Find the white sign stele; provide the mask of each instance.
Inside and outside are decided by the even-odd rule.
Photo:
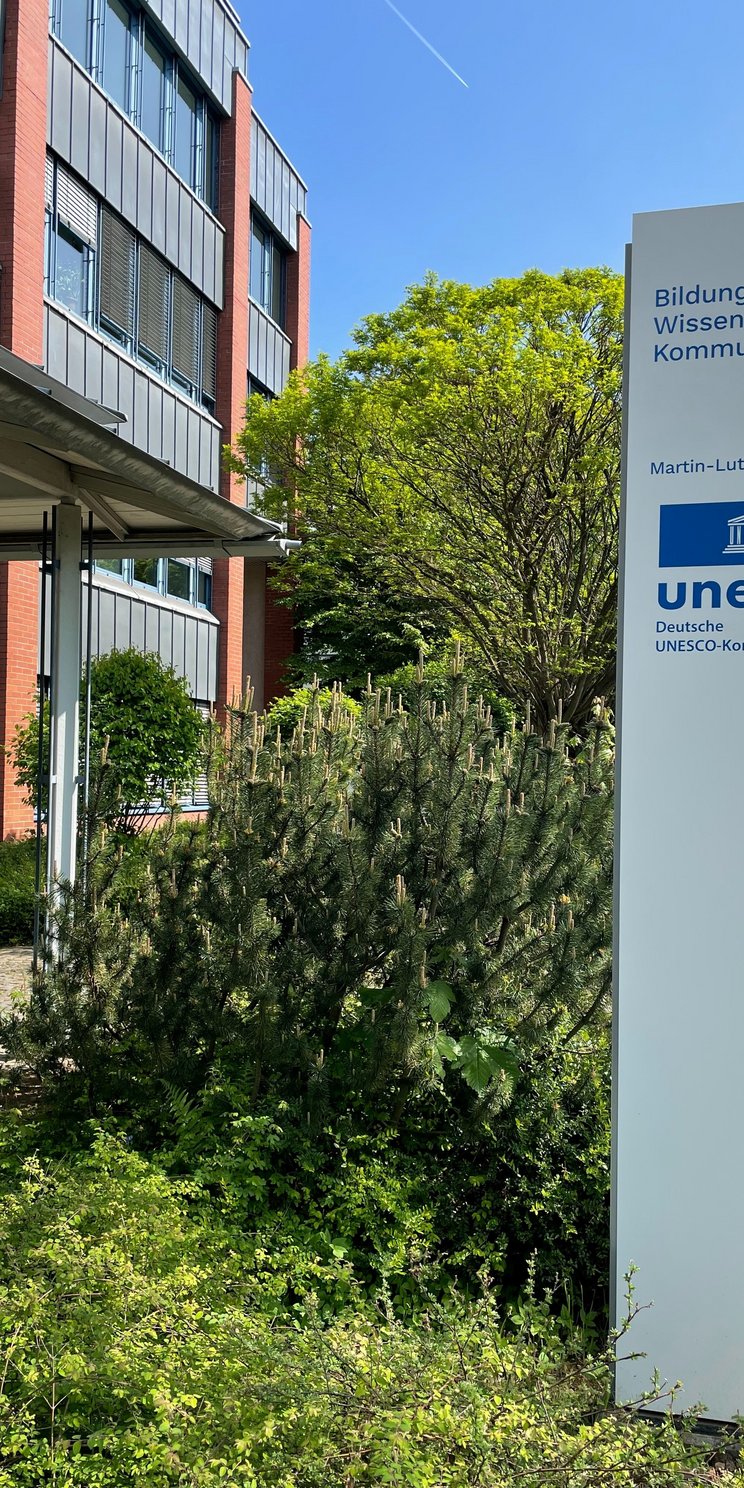
[[[673,1409],[702,1405],[711,1420],[727,1421],[744,1411],[744,717],[744,204],[639,215],[634,221],[629,292],[620,633],[620,746],[616,878],[613,1260],[616,1323],[624,1316],[624,1273],[633,1265],[636,1302],[643,1307],[618,1350],[617,1399],[626,1402],[648,1388],[654,1368],[669,1385],[682,1381]]]

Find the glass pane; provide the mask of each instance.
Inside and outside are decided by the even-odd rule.
[[[150,36],[146,33],[143,57],[141,127],[143,132],[160,151],[164,149],[164,139],[163,135],[164,115],[165,59]]]
[[[63,0],[60,22],[60,38],[63,43],[84,66],[88,68],[88,35],[87,14],[89,7],[85,0]]]
[[[211,606],[212,575],[200,569],[197,574],[198,586],[197,594],[198,604],[207,608]]]
[[[260,226],[254,221],[251,230],[250,259],[250,295],[258,303],[263,306],[264,281],[265,235]]]
[[[191,573],[190,566],[177,560],[167,559],[167,593],[189,602],[191,591]]]
[[[78,315],[85,317],[87,309],[87,279],[86,250],[84,245],[70,235],[65,228],[59,227],[57,232],[55,285],[54,296],[59,302]]]
[[[125,112],[129,113],[130,15],[126,7],[120,0],[106,0],[105,19],[103,85],[106,92]]]
[[[123,560],[109,559],[96,559],[96,568],[105,572],[119,575],[123,575]]]
[[[217,210],[218,202],[218,126],[213,116],[206,110],[205,117],[205,130],[204,199],[213,212]]]
[[[193,185],[195,153],[196,97],[183,78],[179,78],[176,100],[175,117],[175,147],[173,164],[176,171],[188,184]]]
[[[273,241],[272,248],[271,291],[271,302],[270,313],[275,321],[283,328],[284,322],[284,256],[281,249],[277,243]]]
[[[133,565],[134,582],[156,588],[158,584],[158,558],[149,558],[147,559],[135,559]]]

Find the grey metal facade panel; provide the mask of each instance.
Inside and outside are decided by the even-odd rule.
[[[52,102],[47,122],[50,143],[53,149],[69,161],[71,150],[71,136],[70,125],[71,119],[72,63],[69,57],[53,44],[50,44],[50,69],[52,74],[51,91]]]
[[[170,464],[175,469],[214,490],[218,490],[221,437],[220,426],[196,406],[139,366],[97,334],[53,304],[45,302],[44,360],[45,370],[82,394],[122,413],[128,421],[120,428],[120,437]]]
[[[128,222],[138,227],[138,195],[137,191],[138,173],[139,136],[131,126],[123,124],[122,178],[122,214]]]
[[[178,222],[179,228],[178,258],[182,273],[191,280],[192,276],[193,257],[192,248],[192,221],[191,198],[188,192],[182,189],[180,193]]]
[[[173,265],[180,269],[179,256],[179,209],[181,189],[179,181],[171,172],[167,172],[166,187],[165,231],[165,255]]]
[[[297,213],[306,214],[307,192],[303,182],[258,117],[254,113],[251,134],[251,195],[256,205],[275,229],[293,248],[297,248]]]
[[[228,113],[232,113],[232,78],[230,82],[230,93],[225,96],[224,79],[225,31],[226,23],[225,13],[218,5],[213,7],[213,34],[211,76],[211,86],[213,94],[219,98]]]
[[[172,666],[181,675],[185,675],[185,636],[186,630],[185,617],[183,613],[174,609],[172,613]]]
[[[106,178],[104,195],[109,204],[117,211],[122,210],[122,193],[121,182],[123,147],[123,120],[115,109],[107,107],[106,136]]]
[[[165,253],[166,233],[166,193],[167,171],[164,163],[157,156],[153,156],[152,163],[152,246],[162,253]]]
[[[202,5],[202,17],[198,71],[200,76],[211,89],[213,73],[212,47],[213,41],[213,9],[211,5]]]
[[[283,390],[289,375],[291,342],[280,329],[262,310],[255,302],[251,301],[249,305],[249,329],[248,368],[250,375],[270,391],[277,394]]]
[[[145,139],[95,85],[85,71],[51,37],[49,50],[50,106],[47,137],[52,150],[88,183],[206,297],[221,309],[223,305],[224,253],[224,230],[205,205],[180,180]]]
[[[70,165],[86,182],[89,176],[90,103],[90,90],[86,85],[87,79],[77,69],[73,69],[72,76],[71,127],[71,140]]]
[[[115,648],[115,596],[111,591],[103,589],[97,589],[98,601],[98,632],[95,638],[96,646],[96,654],[101,655]]]
[[[204,702],[214,702],[217,690],[217,664],[219,627],[212,618],[198,612],[169,606],[149,595],[147,591],[108,580],[102,581],[94,574],[92,618],[92,650],[94,656],[129,648],[158,653],[164,663],[186,679],[192,696]],[[87,585],[83,590],[84,625],[87,609]]]
[[[152,235],[153,164],[153,155],[148,151],[139,149],[137,159],[137,222],[139,230],[146,241],[151,241]]]
[[[106,179],[106,116],[107,110],[105,100],[97,90],[92,89],[90,93],[90,115],[89,120],[90,134],[89,167],[88,179],[91,188],[101,195],[105,193]]]

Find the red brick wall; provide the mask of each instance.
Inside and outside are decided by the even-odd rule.
[[[266,565],[265,617],[264,706],[268,706],[273,699],[284,694],[293,683],[287,676],[287,662],[296,649],[297,636],[293,611],[278,602],[271,582],[275,569],[274,565]]]
[[[242,77],[234,73],[232,117],[223,125],[220,149],[220,216],[225,228],[225,307],[219,318],[216,415],[223,427],[223,442],[230,443],[243,424],[247,385],[250,184],[251,89]],[[223,713],[226,704],[242,694],[245,683],[243,672],[243,559],[218,559],[214,565],[213,588],[213,609],[220,621],[218,712]],[[241,505],[245,503],[245,484],[233,475],[223,471],[220,488],[224,497]]]
[[[0,343],[31,362],[39,364],[43,358],[44,177],[47,102],[48,0],[8,0],[7,7],[2,99],[0,107]],[[0,564],[0,740],[9,742],[19,721],[33,705],[38,669],[38,612],[39,578],[36,564]],[[15,784],[9,760],[0,753],[0,832],[3,836],[25,832],[33,826],[32,815]]]

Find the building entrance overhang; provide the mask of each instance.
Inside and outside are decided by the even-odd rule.
[[[0,347],[0,560],[24,560],[41,564],[51,580],[50,751],[45,884],[53,895],[59,883],[76,879],[80,778],[80,676],[85,647],[81,633],[82,599],[81,574],[87,570],[89,582],[94,558],[142,555],[241,557],[263,561],[280,561],[295,543],[287,542],[278,526],[232,503],[130,445],[118,432],[124,420],[119,414],[83,398],[37,368]],[[48,670],[41,659],[39,673],[43,677]],[[48,586],[42,583],[42,604]]]
[[[119,414],[87,400],[0,347],[0,559],[39,560],[45,512],[60,504],[76,506],[92,514],[92,541],[95,556],[119,557],[150,552],[178,556],[239,556],[282,559],[287,545],[278,526],[219,496],[130,445],[116,432],[124,421]]]

